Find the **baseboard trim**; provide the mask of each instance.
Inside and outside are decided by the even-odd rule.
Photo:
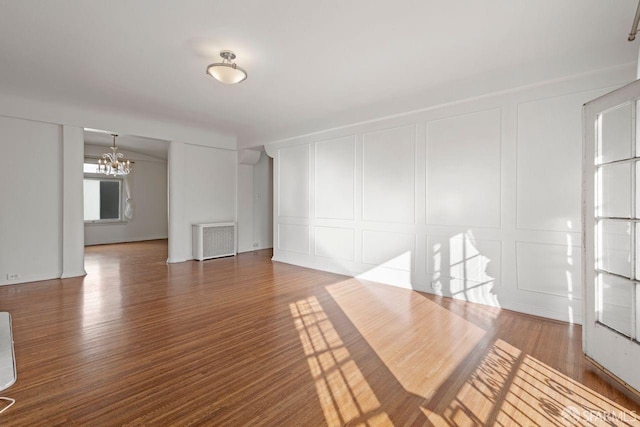
[[[64,273],[59,277],[62,279],[77,277],[79,277],[87,275],[86,271],[84,269],[79,271],[70,273]]]
[[[614,374],[592,358],[585,354],[585,359],[595,366],[595,367],[601,371],[620,385],[635,396],[635,397],[640,399],[640,392]]]
[[[15,280],[0,280],[0,286],[21,284],[24,283],[35,282],[49,280],[56,280],[61,278],[61,272],[57,272],[55,273],[48,274],[28,275],[24,276],[19,279]]]
[[[188,261],[187,259],[173,258],[168,258],[166,261],[167,264],[171,264],[184,262]]]

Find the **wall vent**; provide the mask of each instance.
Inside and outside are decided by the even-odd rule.
[[[236,224],[231,221],[226,223],[216,223],[192,224],[192,230],[193,236],[192,240],[193,244],[193,255],[194,259],[201,261],[214,258],[236,255]]]

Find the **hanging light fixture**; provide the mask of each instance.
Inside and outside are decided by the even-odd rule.
[[[112,152],[103,154],[103,158],[98,160],[97,172],[102,174],[115,176],[122,175],[126,175],[130,173],[132,169],[130,160],[125,160],[123,154],[118,152],[118,148],[116,147],[115,140],[118,135],[114,134],[110,134],[113,138],[113,144],[111,148]]]
[[[226,84],[235,84],[244,81],[247,77],[247,72],[232,61],[237,57],[232,51],[226,50],[222,50],[219,55],[224,59],[221,63],[215,63],[208,66],[206,72],[215,79]]]

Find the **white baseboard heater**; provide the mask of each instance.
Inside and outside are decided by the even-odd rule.
[[[193,255],[194,259],[201,261],[214,258],[229,256],[235,256],[237,251],[236,246],[236,224],[232,222],[214,223],[192,224],[192,229]]]

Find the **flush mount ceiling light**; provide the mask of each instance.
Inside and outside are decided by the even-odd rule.
[[[244,81],[247,77],[247,72],[232,61],[237,57],[232,51],[226,50],[220,51],[220,55],[223,59],[223,62],[219,63],[215,63],[208,66],[206,72],[215,79],[226,84],[235,84]]]

